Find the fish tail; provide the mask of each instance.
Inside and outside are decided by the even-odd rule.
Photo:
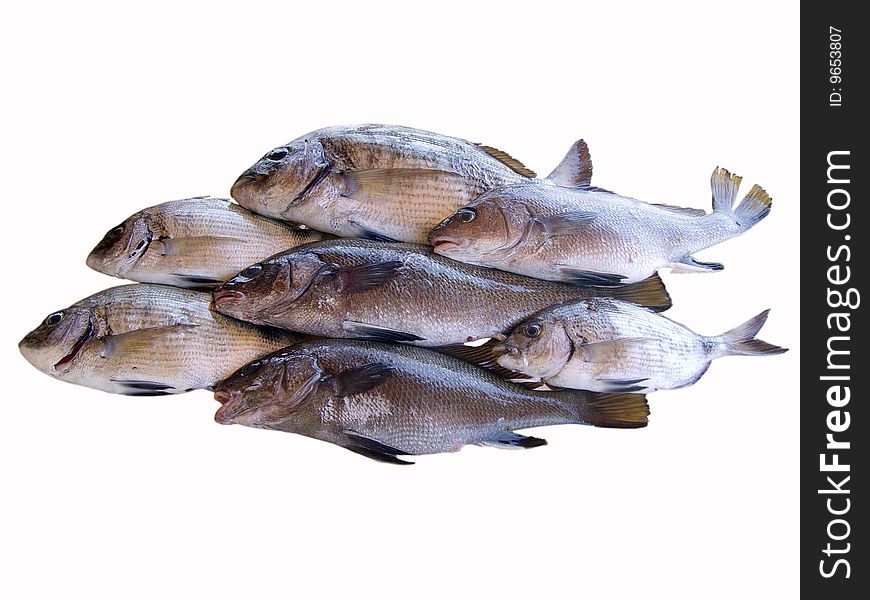
[[[553,393],[560,395],[562,399],[576,410],[578,423],[601,427],[616,428],[639,428],[644,427],[648,424],[649,408],[645,395],[633,393],[603,393],[580,391],[562,391]]]
[[[713,209],[715,213],[725,214],[734,220],[742,231],[748,230],[768,215],[771,209],[772,199],[759,185],[754,185],[738,206],[733,207],[742,178],[729,172],[725,169],[717,167],[714,171],[711,178],[711,186],[713,197]]]
[[[717,338],[724,346],[723,355],[772,355],[784,353],[787,349],[763,341],[755,337],[766,322],[769,312],[769,308],[742,324],[726,332]]]
[[[597,294],[646,307],[656,312],[662,312],[672,307],[672,301],[666,288],[658,273],[638,282],[609,287],[594,288]]]

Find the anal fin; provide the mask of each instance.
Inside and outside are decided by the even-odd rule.
[[[723,270],[725,266],[720,263],[710,262],[702,262],[697,260],[693,257],[688,255],[678,261],[669,265],[673,270],[675,272],[691,273],[702,272],[707,272]]]
[[[528,449],[548,445],[545,439],[522,435],[511,431],[504,431],[489,439],[478,442],[477,445],[505,449]]]

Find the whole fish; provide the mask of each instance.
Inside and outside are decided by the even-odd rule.
[[[87,258],[87,264],[93,269],[112,276],[144,282],[168,284],[183,287],[212,287],[224,281],[246,266],[286,249],[330,237],[315,231],[295,228],[250,212],[229,200],[204,197],[198,197],[159,204],[136,213],[108,232]]]
[[[504,380],[484,370],[451,357],[420,348],[358,341],[320,340],[300,344],[249,364],[216,387],[215,398],[222,403],[215,416],[216,422],[292,432],[329,442],[377,460],[407,465],[396,455],[416,455],[458,451],[465,443],[506,448],[529,448],[544,445],[547,441],[514,433],[515,429],[571,423],[620,428],[645,427],[649,412],[645,397],[635,394],[615,395],[584,392],[536,392]]]
[[[660,279],[656,278],[633,285],[609,288],[583,287],[543,281],[464,264],[434,255],[428,246],[345,239],[337,239],[303,246],[278,254],[248,268],[214,290],[215,308],[224,314],[255,323],[280,327],[323,337],[372,339],[407,342],[423,346],[454,344],[504,333],[531,314],[555,303],[606,295],[619,297],[663,310],[670,306],[670,299]]]
[[[20,352],[37,369],[57,379],[109,392],[131,395],[153,395],[179,393],[198,388],[209,388],[247,362],[298,341],[300,337],[288,332],[258,327],[228,318],[212,310],[210,293],[149,284],[133,284],[107,289],[51,314],[19,343]]]
[[[712,360],[727,355],[769,355],[782,353],[787,350],[754,338],[767,319],[768,310],[720,336],[702,336],[665,317],[638,306],[616,300],[595,298],[548,308],[518,326],[504,342],[493,349],[497,353],[504,353],[496,360],[502,367],[525,374],[548,385],[604,392],[650,392],[660,389],[675,389],[693,384],[706,372]]]
[[[650,204],[585,185],[572,189],[555,186],[528,184],[507,186],[486,192],[471,204],[458,210],[432,231],[428,240],[437,253],[458,260],[549,280],[600,284],[634,282],[648,277],[664,266],[684,271],[715,271],[723,268],[722,264],[699,262],[691,254],[741,234],[763,219],[770,212],[771,198],[756,184],[737,207],[733,208],[741,178],[717,167],[712,176],[713,212],[707,216],[702,210]]]
[[[535,173],[507,154],[494,148],[451,137],[405,127],[382,125],[354,125],[319,129],[272,150],[241,175],[232,187],[231,196],[244,207],[266,216],[298,223],[343,237],[357,237],[390,241],[425,243],[430,230],[457,208],[468,203],[485,190],[502,185],[535,181]],[[577,142],[546,181],[553,184],[576,185],[586,182],[591,174],[581,170],[584,146]]]

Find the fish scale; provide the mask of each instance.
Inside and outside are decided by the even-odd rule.
[[[504,333],[530,314],[559,302],[601,296],[617,296],[652,305],[661,311],[671,303],[659,279],[616,288],[582,287],[533,279],[500,271],[467,265],[434,255],[428,247],[409,244],[393,244],[363,240],[338,239],[306,245],[277,255],[261,263],[263,272],[252,279],[241,275],[216,288],[216,310],[240,319],[326,337],[369,337],[367,333],[357,331],[354,324],[378,328],[386,339],[401,339],[395,336],[401,334],[418,339],[404,339],[417,345],[434,346],[459,343]],[[339,287],[342,272],[359,279],[358,290]],[[389,266],[388,273],[374,272],[372,282],[366,279],[368,269],[377,269],[382,265]]]
[[[692,385],[703,375],[714,358],[735,354],[761,355],[778,354],[786,350],[754,338],[766,319],[766,312],[730,331],[718,336],[701,336],[674,321],[641,307],[611,299],[594,299],[564,304],[543,310],[518,326],[499,348],[506,352],[497,358],[497,364],[553,386],[600,391],[638,391],[649,392],[659,389],[672,389]]]
[[[456,451],[466,444],[500,444],[504,446],[531,447],[544,442],[510,433],[515,429],[570,423],[615,427],[643,427],[649,412],[644,397],[636,395],[605,395],[583,392],[550,393],[533,391],[511,383],[470,364],[425,349],[358,341],[314,340],[255,362],[216,387],[216,397],[224,403],[216,415],[217,422],[241,424],[296,433],[334,443],[379,459],[395,462],[395,454],[425,454]],[[361,385],[358,374],[372,366],[385,368],[374,385]],[[301,399],[294,396],[302,383],[313,378],[317,382]],[[281,407],[291,396],[296,404],[288,411]]]
[[[647,203],[586,185],[571,188],[537,183],[525,183],[505,186],[486,191],[467,206],[461,208],[433,229],[428,238],[437,253],[462,261],[554,281],[589,282],[604,279],[624,283],[639,281],[664,267],[694,271],[715,271],[723,268],[722,264],[698,262],[691,254],[743,233],[763,219],[770,212],[771,198],[756,184],[738,206],[733,205],[742,179],[718,167],[712,175],[713,213],[705,214],[703,210]]]
[[[143,282],[170,284],[185,287],[204,287],[224,281],[248,265],[285,249],[329,237],[318,232],[293,228],[284,223],[259,216],[226,199],[199,197],[168,202],[145,209],[131,216],[120,227],[124,228],[123,235],[115,240],[111,230],[89,255],[87,262],[90,267],[107,274]],[[140,240],[146,246],[132,262],[129,258],[130,249]]]
[[[28,334],[20,344],[22,354],[41,371],[62,380],[117,393],[136,393],[142,390],[127,382],[145,382],[160,384],[160,393],[175,393],[197,388],[209,388],[247,362],[298,341],[300,337],[289,332],[266,329],[231,319],[212,310],[210,293],[149,284],[131,284],[107,289],[72,305],[62,312],[86,315],[94,329],[72,361],[59,370],[54,365],[69,352],[76,339],[66,339],[50,344],[43,340],[45,324]]]
[[[515,159],[498,150],[456,138],[399,126],[366,125],[330,127],[309,133],[268,153],[239,177],[233,186],[231,194],[242,206],[264,215],[297,223],[343,237],[362,237],[424,243],[430,230],[455,209],[469,202],[485,190],[498,186],[536,181],[535,174]],[[577,175],[562,169],[559,181],[571,183]],[[578,152],[575,144],[569,154]]]

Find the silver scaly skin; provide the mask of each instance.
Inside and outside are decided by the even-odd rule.
[[[693,384],[706,372],[712,360],[726,355],[768,355],[782,353],[786,350],[754,338],[767,318],[767,310],[740,326],[719,336],[701,336],[664,316],[635,305],[610,299],[592,299],[548,308],[519,325],[503,343],[495,347],[498,365],[552,386],[606,392],[631,391],[647,393],[660,389],[675,389]]]
[[[644,427],[649,411],[644,397],[636,394],[606,395],[575,391],[555,393],[536,392],[506,381],[491,373],[451,357],[420,348],[371,342],[336,340],[317,340],[303,343],[250,364],[216,387],[215,398],[223,404],[214,417],[219,422],[295,433],[333,443],[378,460],[403,464],[397,455],[454,452],[466,444],[527,448],[543,445],[546,441],[513,433],[515,429],[571,423],[624,428]]]
[[[212,310],[210,293],[149,284],[132,284],[104,290],[50,315],[18,344],[21,354],[37,369],[57,379],[114,393],[134,395],[149,395],[179,393],[198,388],[209,388],[247,362],[299,341],[300,336],[288,332],[261,328],[226,317]]]
[[[375,339],[408,342],[423,346],[455,344],[505,333],[532,313],[559,302],[602,296],[615,296],[664,310],[670,306],[670,300],[660,279],[656,278],[636,284],[616,287],[584,287],[538,280],[495,270],[471,266],[434,255],[427,246],[344,239],[337,239],[298,247],[251,266],[215,290],[214,295],[217,310],[230,316],[255,323],[279,327],[323,337]]]
[[[439,224],[430,234],[429,241],[437,253],[453,259],[549,280],[589,284],[613,284],[639,281],[666,267],[684,271],[715,271],[723,268],[722,264],[698,262],[691,254],[742,234],[769,214],[771,199],[757,184],[737,207],[733,206],[741,179],[722,169],[716,169],[712,175],[713,213],[705,214],[703,210],[652,204],[587,186],[572,189],[549,185],[525,184],[508,186],[489,191]]]
[[[383,125],[354,125],[319,129],[272,150],[239,177],[232,188],[231,196],[243,206],[262,215],[302,224],[337,236],[424,243],[429,232],[438,222],[488,189],[503,185],[534,181],[534,173],[504,152],[460,139],[406,127]],[[570,170],[578,161],[569,159],[576,151],[576,143],[561,167],[548,178],[547,183],[572,184],[574,180]]]
[[[246,266],[289,248],[330,237],[319,232],[291,227],[286,224],[257,215],[225,199],[197,197],[163,203],[138,212],[108,232],[87,258],[87,264],[95,270],[112,276],[136,281],[197,288],[212,287],[224,281]]]

